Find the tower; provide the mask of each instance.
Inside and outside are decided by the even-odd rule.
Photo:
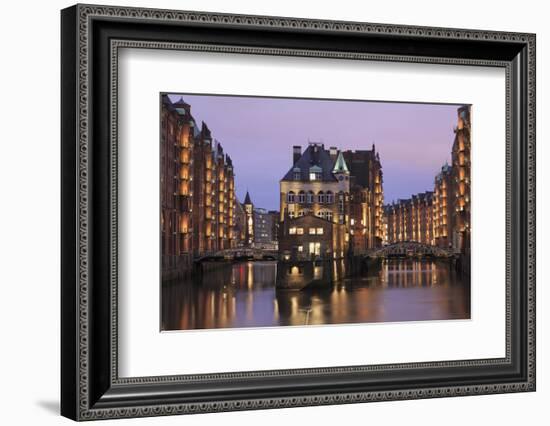
[[[346,187],[349,188],[349,180],[350,172],[347,165],[343,155],[339,152],[336,159],[332,172],[340,184],[341,190],[344,190]]]
[[[253,245],[254,239],[254,207],[252,202],[248,191],[247,191],[243,205],[244,205],[246,220],[245,245],[249,247]]]

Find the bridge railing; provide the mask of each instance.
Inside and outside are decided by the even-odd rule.
[[[380,257],[394,255],[428,255],[438,257],[450,257],[454,254],[452,250],[416,242],[401,242],[388,245],[371,251],[368,256]]]
[[[277,256],[278,252],[275,250],[270,250],[251,248],[235,248],[231,249],[228,249],[215,252],[207,252],[200,255],[195,258],[195,261],[198,261],[210,258],[233,258],[243,256],[259,257],[262,256]]]

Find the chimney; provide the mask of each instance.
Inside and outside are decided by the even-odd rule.
[[[330,158],[334,161],[335,161],[338,154],[338,148],[333,146],[329,148]]]
[[[301,155],[301,146],[293,146],[293,164],[294,164],[300,159]]]

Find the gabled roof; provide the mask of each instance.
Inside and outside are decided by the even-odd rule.
[[[440,182],[443,178],[449,176],[452,170],[448,163],[446,162],[444,166],[441,167],[441,171],[436,175],[435,180],[436,182]]]
[[[200,133],[201,131],[201,137],[205,139],[212,139],[211,131],[210,130],[207,125],[203,120],[201,123],[201,128]]]
[[[332,173],[334,162],[331,158],[329,151],[325,150],[323,144],[310,144],[302,154],[300,158],[293,165],[283,177],[282,180],[290,180],[294,181],[294,173],[299,170],[301,174],[301,180],[309,180],[309,173],[311,168],[315,166],[319,167],[321,172],[321,181],[332,182],[336,180],[336,179]]]
[[[180,96],[180,99],[175,102],[171,103],[176,107],[190,107],[190,105],[184,101],[183,96]]]
[[[335,163],[333,169],[333,173],[349,173],[349,170],[344,158],[341,152],[339,152]]]
[[[192,119],[193,127],[193,134],[194,138],[198,139],[199,138],[201,134],[201,130],[200,129],[197,125],[194,119]]]
[[[177,101],[172,103],[172,106],[177,112],[179,114],[182,116],[190,115],[190,105],[184,101],[183,97],[179,97],[181,98]]]

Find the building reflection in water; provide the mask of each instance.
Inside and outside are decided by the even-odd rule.
[[[381,266],[364,276],[337,280],[327,288],[315,288],[298,291],[286,291],[276,290],[277,262],[250,262],[223,266],[218,264],[214,270],[204,273],[200,281],[166,281],[162,287],[162,330],[175,330],[304,325],[458,319],[470,319],[470,284],[462,280],[448,263],[429,260],[400,260],[385,260]],[[337,267],[333,267],[334,271],[342,271]]]

